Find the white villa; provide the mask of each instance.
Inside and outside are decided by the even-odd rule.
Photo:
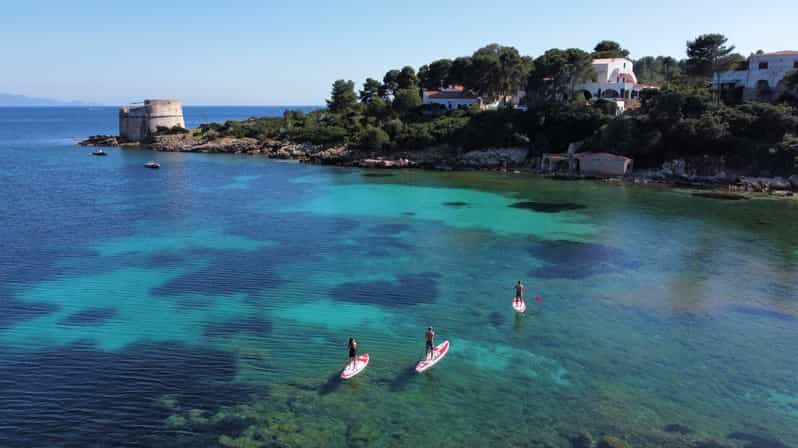
[[[653,88],[653,86],[639,84],[636,76],[633,70],[633,62],[625,58],[608,58],[606,59],[594,59],[592,64],[597,76],[596,82],[587,82],[576,85],[574,91],[583,93],[586,99],[633,99],[638,97],[641,90],[648,88]]]
[[[481,98],[465,90],[462,85],[454,85],[436,90],[424,90],[422,99],[424,105],[429,105],[436,104],[448,110],[454,110],[462,108],[469,108],[474,105],[479,105],[482,109],[483,103]]]
[[[767,101],[776,99],[788,89],[784,84],[784,79],[787,74],[798,69],[798,51],[779,51],[756,55],[752,55],[749,59],[747,70],[736,70],[716,73],[712,83],[717,87],[719,83],[723,95],[732,95],[744,100],[758,100]]]

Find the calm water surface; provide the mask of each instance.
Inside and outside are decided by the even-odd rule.
[[[113,149],[103,159],[74,144],[78,137],[116,131],[116,109],[0,109],[0,328],[0,447],[424,446],[568,446],[568,439],[581,432],[622,437],[635,446],[691,446],[713,439],[723,446],[798,447],[798,207],[795,202],[762,199],[730,203],[691,197],[687,192],[586,183],[560,183],[517,175],[367,171],[301,165],[243,156],[159,153]],[[453,345],[446,360],[421,376],[411,370],[423,350],[423,333],[428,324]],[[185,108],[188,125],[281,112],[280,108]],[[351,334],[373,361],[364,373],[346,384],[336,380]],[[512,284],[520,279],[543,301],[531,303],[526,316],[515,316],[511,310]],[[563,205],[526,208],[510,207],[521,201]],[[155,172],[142,166],[155,157],[163,166]]]

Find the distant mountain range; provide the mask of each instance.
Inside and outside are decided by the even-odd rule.
[[[65,101],[47,98],[28,97],[28,96],[3,93],[0,93],[0,107],[23,107],[46,106],[99,106],[99,104],[76,101]]]

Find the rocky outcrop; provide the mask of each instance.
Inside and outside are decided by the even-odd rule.
[[[778,177],[774,178],[752,177],[741,177],[739,180],[740,185],[747,191],[760,192],[769,192],[777,190],[789,190],[792,186],[789,180]]]
[[[82,146],[99,147],[114,147],[119,146],[119,141],[115,136],[105,135],[95,135],[89,137],[86,139],[79,142],[78,144]]]

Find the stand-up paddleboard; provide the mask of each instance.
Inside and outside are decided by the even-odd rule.
[[[369,362],[369,354],[364,354],[355,358],[355,363],[347,363],[346,367],[342,371],[340,375],[342,379],[348,379],[353,377],[361,372],[365,369]]]
[[[514,299],[513,298],[512,306],[515,311],[519,313],[524,313],[526,309],[526,301],[522,299],[518,302]]]
[[[432,357],[419,361],[416,366],[416,372],[423,372],[436,364],[446,355],[448,351],[450,346],[449,341],[444,341],[444,342],[433,348],[433,353]]]

